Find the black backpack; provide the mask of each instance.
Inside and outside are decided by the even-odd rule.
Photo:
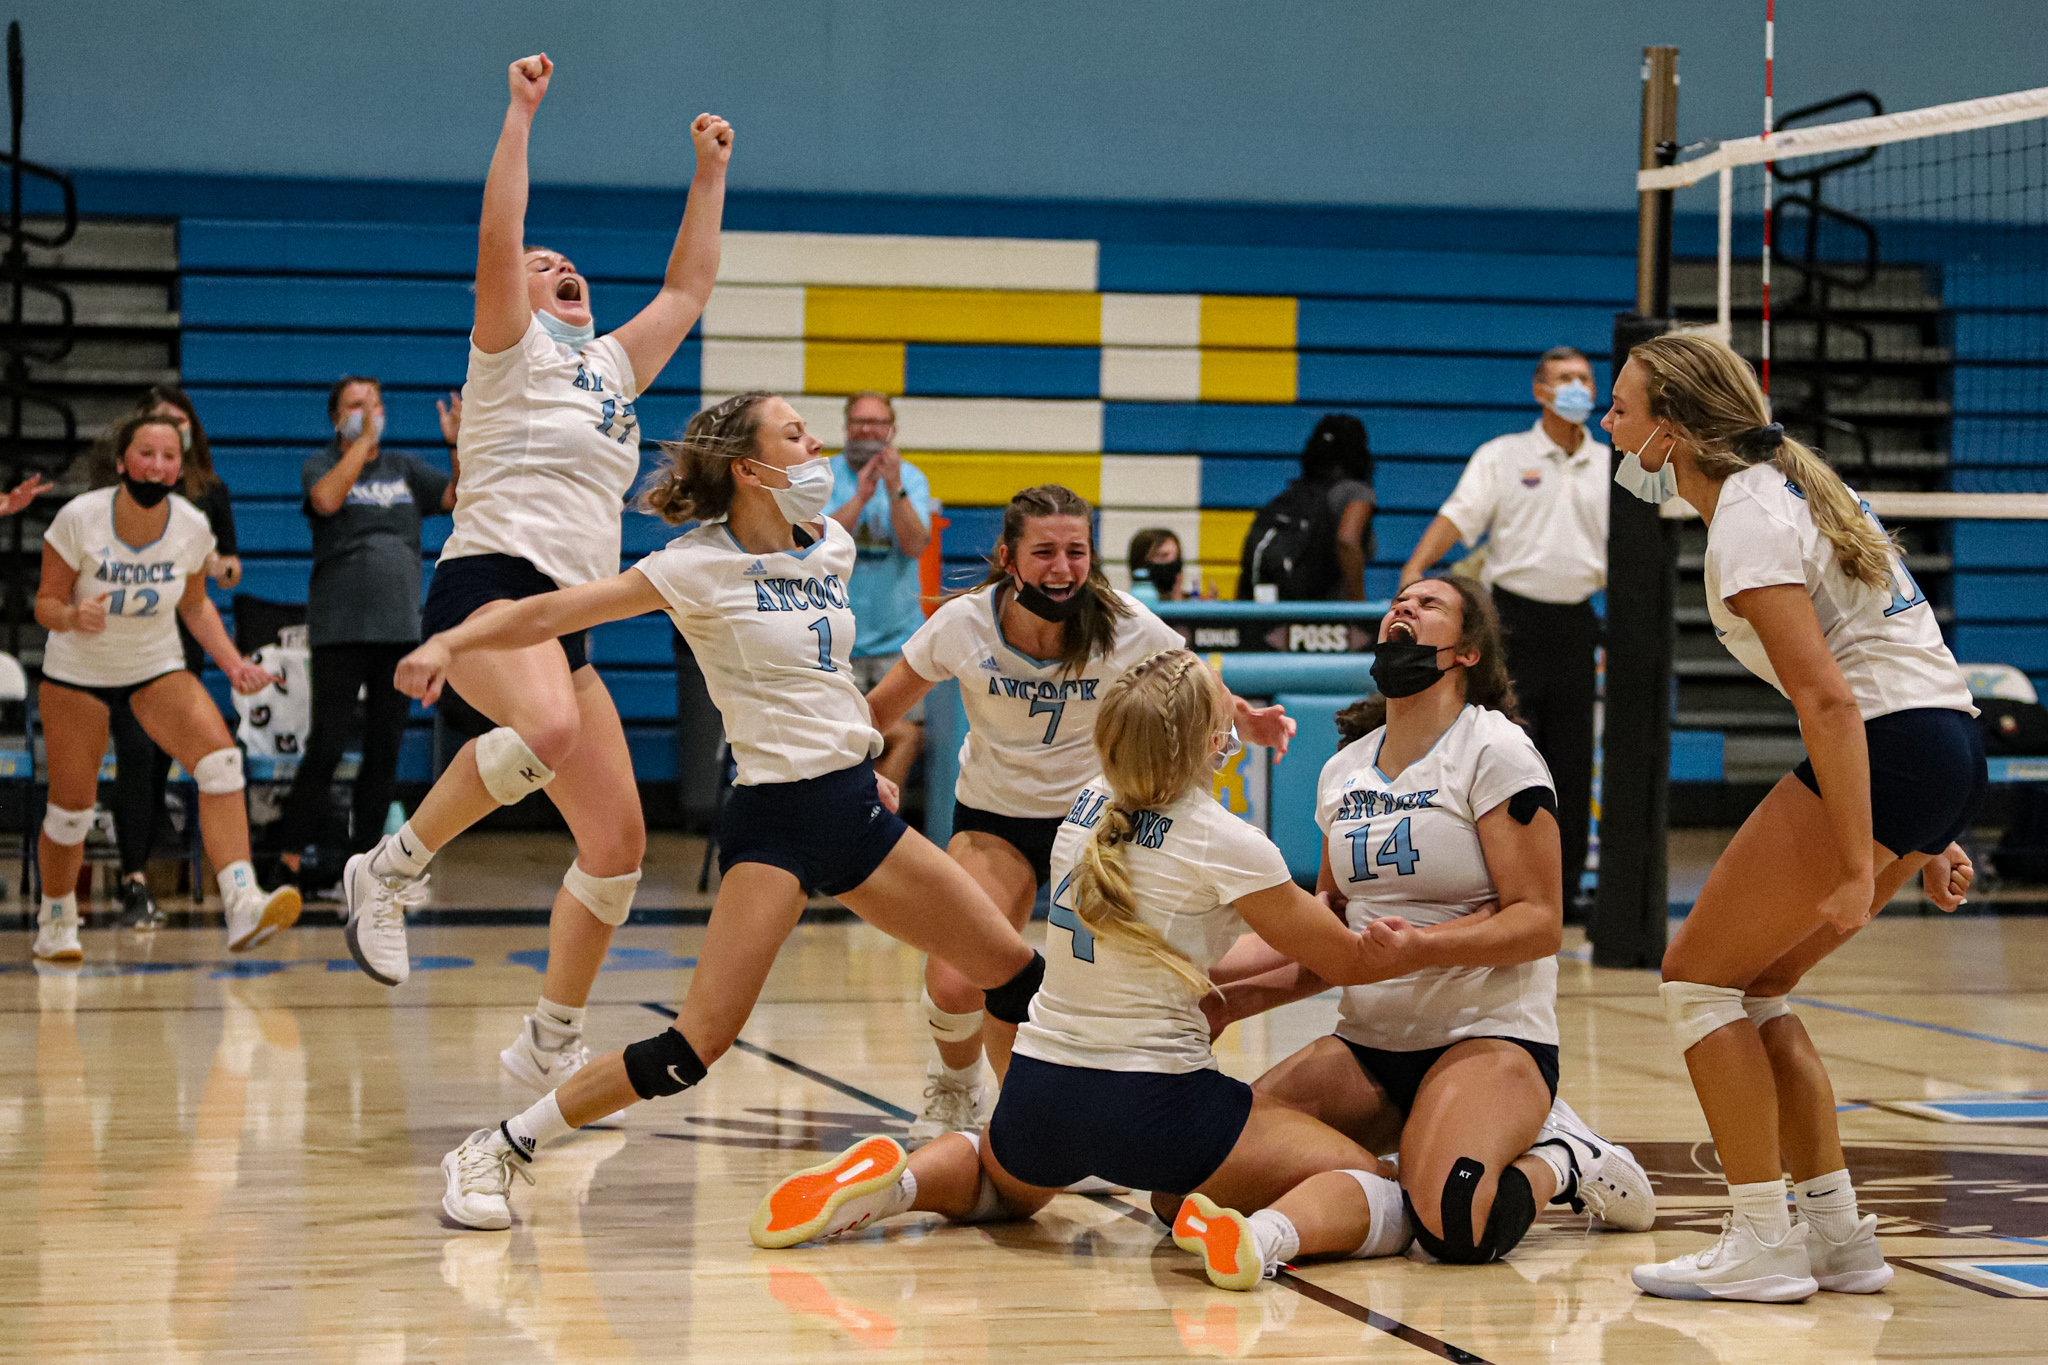
[[[1243,545],[1237,592],[1238,600],[1253,600],[1255,584],[1275,584],[1281,600],[1319,600],[1325,598],[1341,576],[1334,545],[1336,521],[1329,507],[1330,484],[1297,477],[1278,495],[1258,511]]]
[[[1994,757],[2048,755],[2048,709],[2037,703],[2020,701],[1999,697],[1977,698],[1979,712],[1978,723],[1987,755]]]

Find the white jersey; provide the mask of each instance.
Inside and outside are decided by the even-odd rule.
[[[1785,692],[1753,627],[1726,607],[1726,599],[1748,589],[1783,584],[1802,584],[1809,594],[1830,651],[1855,696],[1864,720],[1907,709],[1942,708],[1977,714],[1965,679],[1942,639],[1934,612],[1903,563],[1895,558],[1889,591],[1851,579],[1841,568],[1834,547],[1815,525],[1803,492],[1772,463],[1752,466],[1724,480],[1709,531],[1704,575],[1710,617],[1723,644],[1748,671]]]
[[[169,515],[163,534],[145,546],[129,546],[114,530],[114,487],[84,492],[62,507],[44,534],[44,540],[77,574],[70,600],[74,606],[104,595],[108,614],[105,631],[95,635],[75,631],[50,632],[45,646],[44,673],[55,680],[80,686],[128,686],[186,667],[175,614],[191,575],[202,572],[216,542],[204,513],[177,493],[168,497]]]
[[[493,553],[524,558],[564,588],[610,576],[620,571],[622,507],[639,471],[639,427],[633,406],[638,393],[630,359],[613,334],[597,338],[579,352],[551,338],[535,320],[516,346],[492,356],[470,345],[459,446],[460,476],[452,530],[439,557],[442,561]]]
[[[249,657],[276,679],[253,694],[236,693],[232,699],[238,714],[236,740],[250,758],[295,757],[304,754],[312,725],[310,651],[302,641],[294,645],[266,644]],[[298,634],[303,638],[305,627],[296,627]]]
[[[672,622],[689,642],[723,722],[742,785],[797,782],[846,769],[881,753],[882,737],[871,725],[867,704],[853,679],[850,660],[856,630],[845,587],[857,559],[854,539],[838,522],[823,518],[824,538],[803,549],[755,555],[741,549],[722,520],[701,525],[635,564],[667,601]]]
[[[1386,733],[1383,726],[1342,749],[1325,765],[1319,781],[1316,819],[1338,887],[1348,898],[1347,920],[1355,931],[1383,916],[1399,916],[1420,927],[1469,915],[1498,896],[1476,828],[1480,818],[1527,787],[1555,788],[1546,765],[1527,733],[1496,710],[1468,704],[1430,751],[1389,780],[1375,765]],[[1505,1037],[1556,1044],[1556,959],[1549,956],[1510,967],[1431,967],[1384,982],[1345,987],[1337,1033],[1354,1044],[1386,1050],[1411,1051],[1443,1046],[1473,1037]]]
[[[1053,892],[1043,985],[1030,1004],[1030,1020],[1019,1028],[1014,1051],[1046,1062],[1105,1070],[1178,1074],[1215,1068],[1208,1027],[1197,996],[1154,956],[1091,935],[1075,910],[1072,877],[1110,799],[1108,785],[1099,775],[1083,781],[1058,832],[1051,860]],[[1163,811],[1136,813],[1133,840],[1124,846],[1139,916],[1206,973],[1246,929],[1232,901],[1291,881],[1284,857],[1264,834],[1218,805],[1204,781]]]
[[[1075,789],[1098,767],[1092,733],[1101,689],[1135,662],[1161,649],[1185,648],[1184,638],[1128,593],[1116,594],[1131,614],[1118,620],[1108,653],[1092,657],[1078,673],[1065,673],[1059,660],[1037,661],[1008,644],[1001,632],[997,588],[957,596],[940,606],[903,646],[904,661],[930,683],[957,677],[970,727],[961,747],[955,799],[971,808],[1013,817],[1054,818],[1069,810]]]

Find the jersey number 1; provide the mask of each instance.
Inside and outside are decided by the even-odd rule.
[[[808,625],[808,629],[817,634],[819,655],[818,669],[825,671],[837,672],[836,667],[832,659],[832,634],[829,619],[820,618]]]

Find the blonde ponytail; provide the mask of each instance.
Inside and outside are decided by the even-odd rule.
[[[1771,462],[1805,499],[1816,527],[1832,546],[1844,574],[1856,581],[1880,590],[1891,587],[1897,546],[1832,468],[1813,450],[1788,436],[1771,420],[1765,398],[1747,361],[1722,342],[1698,334],[1680,333],[1658,337],[1633,347],[1628,358],[1643,370],[1652,417],[1665,421],[1696,445],[1695,464],[1702,475],[1718,481],[1761,463]]]
[[[1213,988],[1205,973],[1140,917],[1124,849],[1156,826],[1157,812],[1169,807],[1210,774],[1210,738],[1222,727],[1226,714],[1220,686],[1197,656],[1183,649],[1159,651],[1131,666],[1104,690],[1093,737],[1110,793],[1074,876],[1073,891],[1077,916],[1094,936],[1151,956],[1198,996]]]

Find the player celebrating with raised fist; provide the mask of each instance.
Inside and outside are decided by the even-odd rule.
[[[697,169],[661,290],[636,316],[608,335],[596,335],[587,282],[563,254],[525,243],[530,126],[555,70],[545,54],[510,65],[510,100],[487,181],[479,229],[475,316],[458,435],[462,476],[450,534],[437,565],[422,616],[427,633],[448,631],[493,605],[606,578],[619,571],[622,507],[640,466],[635,401],[655,380],[698,318],[713,287],[732,130],[722,118],[701,114],[691,125]],[[501,1058],[508,1072],[542,1093],[561,1083],[588,1059],[580,1037],[587,992],[634,897],[646,835],[627,743],[612,697],[588,660],[586,632],[579,629],[514,649],[456,660],[449,682],[495,728],[463,746],[405,826],[346,867],[347,941],[357,963],[377,982],[397,986],[409,973],[404,910],[424,901],[427,863],[451,838],[487,814],[544,788],[570,827],[578,851],[553,905],[543,996]]]
[[[80,960],[76,890],[113,708],[125,704],[150,738],[179,762],[196,782],[202,839],[218,875],[231,952],[252,948],[298,919],[301,898],[294,887],[262,892],[251,867],[242,760],[218,708],[186,663],[175,621],[182,619],[239,692],[257,692],[274,679],[236,650],[203,585],[216,544],[203,512],[174,493],[184,463],[179,426],[167,416],[132,416],[113,432],[118,485],[82,494],[60,509],[44,536],[35,618],[48,632],[39,702],[48,752],[49,796],[37,853],[43,893],[34,956],[50,961]]]

